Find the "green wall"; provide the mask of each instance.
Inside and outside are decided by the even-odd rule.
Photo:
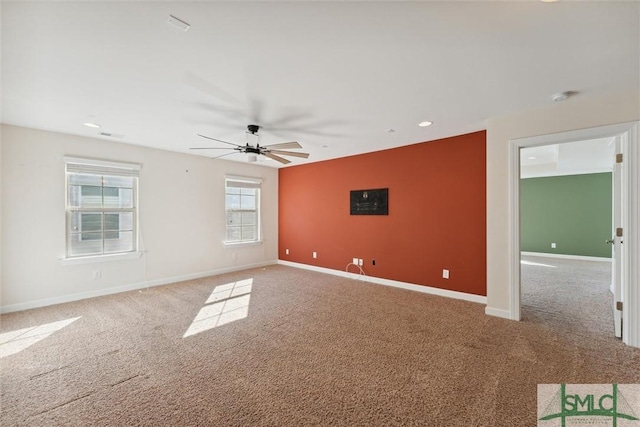
[[[612,173],[590,174],[520,179],[521,245],[521,251],[601,257],[611,257],[611,246],[604,242],[612,237]],[[556,249],[551,248],[551,242],[556,242]]]

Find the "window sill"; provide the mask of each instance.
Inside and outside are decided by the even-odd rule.
[[[107,255],[99,255],[82,257],[64,258],[58,259],[62,266],[106,262],[140,258],[144,252],[129,252],[127,253]]]
[[[263,241],[259,240],[260,241],[244,242],[223,242],[224,247],[227,248],[234,248],[247,246],[251,246],[262,245]]]

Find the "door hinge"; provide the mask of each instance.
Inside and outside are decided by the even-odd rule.
[[[621,311],[623,310],[623,302],[619,301],[617,301],[616,304],[616,310]]]
[[[616,163],[622,163],[623,161],[623,154],[621,153],[617,154],[616,155]]]
[[[623,228],[616,228],[616,236],[618,237],[622,237],[623,235]]]

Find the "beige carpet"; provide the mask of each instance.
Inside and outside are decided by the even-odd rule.
[[[561,330],[570,335],[575,333],[579,338],[586,332],[594,339],[601,339],[608,341],[614,333],[613,320],[613,297],[610,289],[612,264],[605,262],[575,260],[525,256],[522,260],[521,268],[522,320],[528,322],[544,325],[549,328]]]
[[[45,337],[27,348],[1,359],[1,407],[2,426],[95,425],[140,425],[285,426],[322,425],[531,426],[536,424],[536,384],[541,383],[640,383],[640,350],[628,348],[601,329],[567,327],[559,313],[552,323],[544,321],[544,313],[533,303],[523,309],[527,320],[518,323],[484,315],[484,305],[443,298],[281,266],[274,266],[1,316],[1,333],[78,318],[47,336],[60,323],[21,333],[11,341],[9,349],[30,333]]]

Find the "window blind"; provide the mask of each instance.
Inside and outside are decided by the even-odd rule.
[[[64,158],[66,166],[66,172],[72,173],[102,175],[131,177],[139,177],[140,164],[121,163],[105,161],[80,159],[68,157]]]
[[[250,188],[259,189],[261,185],[261,180],[259,179],[240,178],[232,177],[226,177],[226,187],[231,188]]]

